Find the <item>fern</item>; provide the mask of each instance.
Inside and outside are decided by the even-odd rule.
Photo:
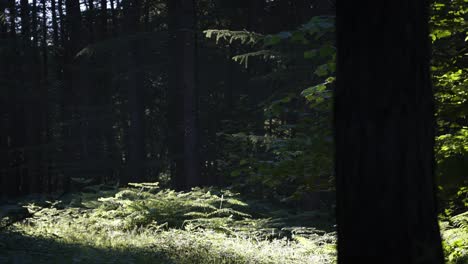
[[[468,259],[468,211],[455,216],[450,218],[448,223],[441,222],[443,232],[442,233],[444,241],[443,240],[443,245],[447,262],[447,263],[452,264],[458,264],[467,263]]]
[[[210,30],[206,30],[204,31],[206,38],[211,38],[215,37],[216,43],[219,44],[220,40],[226,41],[231,44],[235,41],[239,41],[243,45],[247,44],[248,45],[255,45],[261,42],[265,37],[264,35],[252,32],[246,31],[241,31],[221,30],[212,29]]]
[[[259,51],[251,52],[234,56],[232,59],[240,64],[243,64],[247,69],[248,65],[249,58],[254,57],[259,57],[263,59],[263,60],[274,59],[280,57],[280,54],[270,50],[261,50]]]

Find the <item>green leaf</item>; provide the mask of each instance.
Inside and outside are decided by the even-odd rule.
[[[326,76],[328,73],[328,64],[325,64],[318,66],[314,73],[318,76],[321,77]]]
[[[317,50],[308,50],[310,51],[305,51],[304,54],[304,58],[307,59],[311,59],[317,56]]]
[[[321,57],[327,57],[332,55],[336,52],[335,51],[334,47],[330,45],[325,45],[327,46],[323,46],[320,50],[319,53]]]

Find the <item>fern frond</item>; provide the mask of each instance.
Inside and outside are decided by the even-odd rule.
[[[220,40],[226,41],[230,43],[231,45],[234,41],[238,41],[242,44],[255,45],[259,43],[263,40],[265,36],[261,34],[247,31],[246,30],[242,31],[220,30],[216,30],[210,29],[212,30],[206,30],[204,31],[206,38],[211,38],[215,37],[216,43],[218,44]]]
[[[270,59],[274,59],[278,57],[280,55],[270,50],[261,50],[259,51],[251,52],[234,56],[232,59],[240,64],[244,64],[244,65],[247,69],[248,65],[248,61],[250,57],[260,57],[265,60]]]

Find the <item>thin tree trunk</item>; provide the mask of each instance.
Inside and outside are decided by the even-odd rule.
[[[51,11],[52,29],[52,35],[53,45],[55,48],[59,47],[59,32],[57,18],[57,13],[56,0],[51,0]]]
[[[7,126],[8,114],[9,110],[7,107],[8,103],[6,93],[7,95],[7,91],[2,91],[2,94],[0,94],[0,186],[2,186],[0,189],[0,202],[6,198],[6,191],[8,187],[7,182],[8,154],[7,150],[8,148],[8,131]],[[7,72],[7,64],[6,60],[2,57],[0,57],[0,80],[6,80]],[[0,23],[0,42],[7,39],[7,23]],[[7,3],[3,2],[0,2],[0,17],[4,17]]]
[[[8,91],[8,101],[5,101],[5,111],[8,109],[4,126],[5,132],[4,144],[6,148],[4,153],[5,157],[4,163],[5,161],[4,179],[2,182],[2,190],[6,197],[12,197],[16,195],[19,186],[16,184],[17,178],[14,173],[12,161],[14,155],[11,150],[14,139],[18,136],[13,133],[12,126],[13,121],[11,117],[15,115],[17,106],[17,99],[16,95],[17,89],[10,89]],[[9,26],[8,39],[14,44],[11,53],[13,59],[9,60],[14,63],[12,63],[5,69],[8,76],[14,76],[18,73],[16,56],[17,52],[16,37],[16,5],[15,0],[9,0],[8,5],[9,16],[8,18]]]
[[[145,31],[147,32],[151,31],[150,24],[150,10],[149,5],[150,7],[150,2],[149,0],[145,0],[144,7],[144,23]]]
[[[116,12],[114,4],[114,0],[109,0],[110,2],[111,13],[112,27],[112,35],[115,36],[117,35],[117,31],[118,25],[117,23]]]
[[[20,5],[21,25],[21,34],[23,39],[24,45],[29,45],[25,43],[28,43],[30,40],[30,13],[28,0],[20,0]]]
[[[409,1],[398,0],[394,1],[368,2],[357,4],[351,1],[337,1],[337,78],[334,108],[336,159],[337,220],[338,232],[338,263],[444,263],[437,217],[434,172],[434,102],[429,73],[430,50],[428,40],[428,1],[423,0]]]
[[[79,0],[65,0],[66,10],[67,15],[65,20],[66,24],[67,34],[66,42],[67,58],[68,61],[72,60],[73,58],[79,50],[83,43],[81,33],[82,21],[81,15],[80,4]],[[63,16],[61,20],[65,18]],[[60,7],[59,10],[60,13]]]
[[[0,39],[6,39],[7,33],[7,23],[2,21],[0,24]],[[6,20],[5,14],[6,6],[7,8],[7,3],[3,1],[1,2],[0,3],[0,17],[4,18]]]
[[[127,86],[128,98],[128,106],[129,120],[130,124],[127,131],[128,135],[126,144],[127,150],[127,167],[126,172],[123,176],[121,183],[136,182],[141,182],[145,177],[145,172],[144,165],[146,157],[144,137],[144,106],[143,102],[144,90],[144,75],[141,69],[142,54],[141,53],[144,49],[143,45],[136,35],[129,40],[128,63],[129,61]],[[125,22],[124,26],[125,32],[129,35],[134,35],[139,32],[140,26],[140,17],[141,1],[137,0],[126,1],[124,6]]]
[[[94,28],[96,13],[94,4],[94,0],[90,0],[87,2],[84,3],[88,3],[88,12],[89,14],[87,24],[88,22],[89,38],[89,43],[94,43],[95,37],[95,32]]]
[[[32,42],[33,52],[34,56],[38,54],[38,50],[37,52],[38,46],[38,41],[39,43],[38,34],[38,14],[37,10],[38,8],[37,4],[37,0],[33,0],[32,3],[31,22],[31,28],[32,26],[31,32]]]
[[[9,29],[10,37],[13,39],[17,38],[16,37],[16,22],[15,22],[17,14],[16,9],[16,4],[15,0],[9,0],[9,9],[8,7],[9,13],[9,24],[10,28]]]
[[[47,80],[48,74],[48,55],[47,38],[47,34],[48,30],[47,25],[47,11],[46,0],[41,0],[42,6],[42,40],[41,44],[42,50],[43,70],[43,80]],[[53,1],[55,0],[50,0]]]
[[[130,62],[130,69],[128,87],[128,108],[130,120],[130,124],[128,132],[128,140],[127,144],[128,150],[127,182],[142,182],[145,178],[145,173],[144,164],[146,157],[144,135],[144,104],[143,100],[144,92],[144,77],[139,67],[141,67],[139,64],[141,57],[140,52],[143,48],[138,40],[132,40],[131,47],[132,52],[128,61]]]
[[[0,193],[0,200],[6,199],[7,192],[9,187],[8,182],[8,171],[9,167],[8,160],[8,138],[7,119],[8,115],[7,114],[7,110],[5,106],[7,105],[4,98],[0,98],[0,104],[1,102],[0,109],[0,130],[1,128],[0,135]]]
[[[198,132],[197,121],[198,111],[197,107],[196,74],[195,64],[196,64],[195,3],[193,0],[179,0],[169,4],[170,15],[173,19],[171,23],[172,29],[171,36],[174,47],[172,50],[173,59],[175,64],[172,69],[174,74],[171,79],[174,84],[170,87],[174,90],[172,100],[178,100],[173,102],[172,111],[179,107],[182,107],[182,119],[178,112],[173,113],[177,116],[177,124],[173,126],[177,131],[176,135],[183,137],[178,140],[178,144],[183,141],[183,165],[176,163],[182,161],[177,157],[175,166],[177,167],[174,181],[176,189],[186,189],[200,185],[201,181],[200,176],[200,166],[198,146]],[[182,106],[177,106],[177,102],[183,102]],[[172,143],[177,145],[177,139]],[[181,155],[177,152],[172,155]],[[173,150],[177,150],[176,146]],[[179,169],[182,168],[182,173]]]
[[[184,136],[183,125],[179,125],[183,122],[183,114],[182,107],[180,107],[180,99],[183,95],[181,90],[179,88],[178,77],[178,63],[180,54],[176,45],[177,43],[178,15],[177,10],[178,6],[177,1],[167,0],[168,12],[169,39],[168,52],[172,58],[170,61],[169,76],[168,105],[168,119],[167,117],[169,131],[168,135],[169,141],[170,168],[172,184],[175,189],[182,189],[184,185],[184,178],[183,169],[184,165],[183,152],[183,144],[180,143]]]
[[[107,36],[107,30],[108,32],[107,25],[108,17],[107,4],[107,0],[101,0],[100,3],[100,10],[101,28],[100,37],[101,39],[105,39]]]
[[[48,168],[49,167],[48,152],[48,148],[47,146],[49,133],[48,114],[48,53],[47,34],[48,30],[47,25],[47,9],[46,0],[41,0],[42,4],[42,40],[41,44],[42,50],[42,81],[40,87],[40,104],[40,133],[41,155],[40,153],[41,161],[41,172],[43,180],[42,184],[45,188],[43,189],[48,189],[49,184],[50,180]]]
[[[74,68],[72,62],[77,53],[83,45],[82,34],[82,22],[80,4],[79,0],[65,0],[66,17],[61,17],[64,19],[65,33],[64,39],[65,41],[65,47],[63,77],[64,82],[61,101],[61,120],[64,124],[62,128],[62,139],[64,143],[62,150],[63,152],[62,159],[68,163],[72,163],[77,161],[77,153],[81,152],[77,147],[77,143],[80,140],[79,135],[80,128],[77,120],[78,90],[80,81],[80,77]],[[60,180],[59,186],[66,192],[70,190],[70,179],[72,172],[68,167],[63,167],[63,176]]]
[[[61,47],[66,47],[66,39],[65,30],[66,26],[64,13],[63,8],[63,0],[57,0],[57,9],[59,18],[60,34]]]

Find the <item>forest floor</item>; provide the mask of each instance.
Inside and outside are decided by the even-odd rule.
[[[18,202],[19,206],[10,205],[1,207],[2,228],[0,232],[0,263],[273,263],[334,263],[336,259],[336,240],[333,215],[329,210],[299,212],[266,202],[248,200],[231,191],[208,188],[195,189],[190,192],[177,192],[160,188],[155,184],[137,184],[129,188],[110,188],[104,185],[89,187],[81,192],[68,195],[58,200],[42,197],[33,197]],[[448,263],[467,263],[468,257],[468,212],[441,223]]]

